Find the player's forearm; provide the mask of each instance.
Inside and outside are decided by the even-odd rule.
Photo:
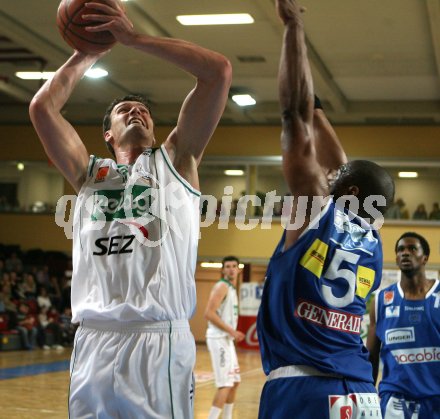
[[[221,318],[217,313],[207,312],[205,314],[205,318],[218,328],[224,331],[230,335],[233,336],[235,330],[230,326],[224,322],[223,322]]]
[[[310,68],[307,56],[307,49],[305,43],[305,36],[302,22],[298,8],[296,7],[290,18],[285,20],[285,30],[279,70],[279,90],[280,104],[284,119],[293,120],[294,123],[296,117],[304,121],[311,120],[313,109],[313,86]]]
[[[33,100],[33,105],[37,104],[43,107],[48,111],[60,111],[71,95],[74,89],[85,73],[97,60],[98,56],[87,55],[75,52],[63,66],[58,69],[52,79],[48,80],[37,93]]]
[[[218,83],[226,81],[230,83],[231,73],[231,67],[229,62],[223,55],[183,40],[171,38],[155,37],[140,34],[136,34],[131,41],[129,46],[135,48],[171,63],[191,74],[201,81]]]

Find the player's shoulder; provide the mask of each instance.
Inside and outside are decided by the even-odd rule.
[[[394,283],[382,289],[377,292],[375,297],[377,301],[377,304],[386,306],[395,303],[397,298],[401,297],[398,289],[397,283]]]
[[[229,285],[228,281],[227,281],[223,279],[219,279],[215,284],[213,288],[215,289],[213,290],[225,291],[225,292],[229,289]]]
[[[89,159],[88,170],[88,177],[92,176],[94,174],[102,168],[106,168],[115,167],[117,166],[116,161],[110,158],[102,158],[94,155],[90,155]]]

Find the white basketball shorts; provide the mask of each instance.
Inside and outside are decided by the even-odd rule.
[[[195,361],[195,343],[187,320],[156,322],[133,322],[89,321],[85,320],[77,330],[70,368],[69,419],[102,419],[107,418],[140,419],[170,419],[193,418],[194,379],[193,372]]]
[[[212,363],[214,372],[216,387],[220,388],[223,387],[233,387],[235,382],[241,382],[240,373],[236,351],[233,339],[226,337],[219,337],[211,338],[207,338],[207,346],[210,353]]]

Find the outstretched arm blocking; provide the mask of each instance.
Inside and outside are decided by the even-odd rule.
[[[282,115],[282,125],[281,144],[283,155],[284,174],[293,195],[298,196],[303,195],[310,196],[319,194],[322,183],[320,179],[321,173],[316,153],[315,135],[313,127],[313,106],[314,102],[313,85],[310,67],[307,56],[303,23],[301,17],[301,10],[296,0],[277,0],[276,4],[278,13],[285,26],[278,76],[279,90],[279,97]]]

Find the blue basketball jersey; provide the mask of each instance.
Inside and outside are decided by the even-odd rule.
[[[380,292],[376,298],[376,334],[382,343],[380,355],[383,363],[382,379],[379,385],[379,393],[390,392],[402,394],[415,399],[440,395],[440,284],[438,279],[423,300],[406,300],[400,283],[394,284]]]
[[[366,309],[366,299],[380,284],[382,268],[382,246],[378,232],[354,214],[338,209],[331,199],[319,216],[313,220],[293,246],[283,252],[285,232],[270,261],[257,320],[257,328],[264,372],[268,375],[272,370],[289,365],[307,365],[329,374],[336,374],[347,378],[372,382],[372,368],[368,358],[368,353],[360,337],[362,317]]]

